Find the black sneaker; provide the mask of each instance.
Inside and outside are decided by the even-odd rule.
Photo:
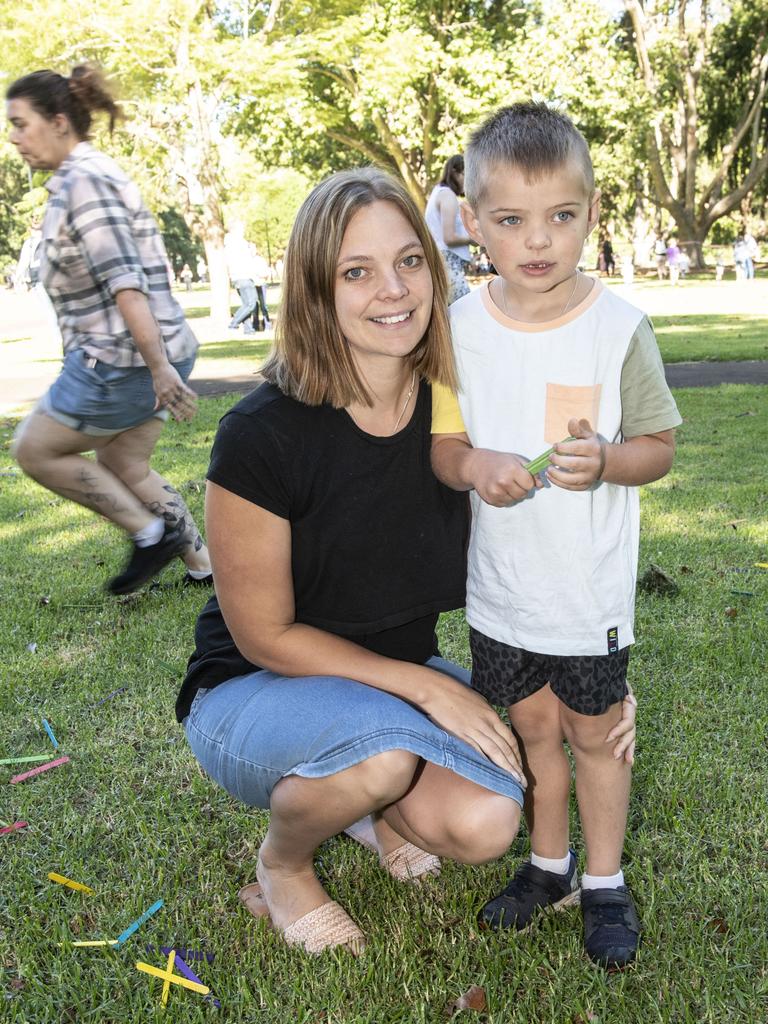
[[[511,881],[499,895],[487,903],[480,912],[479,922],[495,929],[512,928],[521,931],[527,928],[536,912],[543,909],[556,910],[578,903],[580,895],[576,871],[576,855],[571,849],[569,871],[564,875],[543,870],[528,862],[523,863],[517,870]]]
[[[201,578],[195,578],[187,571],[182,581],[182,586],[195,588],[202,587],[208,587],[213,586],[213,575],[211,573]]]
[[[166,524],[163,536],[156,544],[140,547],[134,543],[130,558],[122,573],[110,580],[107,584],[108,591],[115,595],[131,593],[151,579],[183,550],[186,545],[184,534],[184,522],[180,521],[172,526]]]
[[[635,960],[641,929],[639,919],[630,893],[626,886],[608,889],[582,890],[581,901],[584,923],[584,942],[587,953],[593,961],[607,968],[620,968]]]

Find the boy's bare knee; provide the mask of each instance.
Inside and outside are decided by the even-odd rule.
[[[610,707],[605,713],[598,715],[585,715],[566,709],[562,716],[562,724],[564,735],[574,753],[593,754],[607,752],[608,756],[612,755],[611,746],[604,742],[607,734],[614,725],[619,721],[621,714],[621,704]]]
[[[506,853],[517,834],[521,812],[519,805],[509,798],[494,793],[475,802],[470,810],[463,813],[461,821],[452,821],[448,826],[451,842],[455,849],[454,858],[465,864],[481,864],[497,859]]]

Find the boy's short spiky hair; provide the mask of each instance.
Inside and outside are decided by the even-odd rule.
[[[554,110],[543,102],[525,102],[500,108],[473,132],[465,152],[465,196],[473,208],[483,199],[486,191],[490,172],[496,164],[520,168],[528,179],[534,180],[544,173],[555,170],[574,157],[582,163],[587,189],[591,196],[594,186],[594,173],[586,140],[567,116]]]

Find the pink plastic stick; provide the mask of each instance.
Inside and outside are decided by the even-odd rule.
[[[15,784],[35,776],[48,770],[66,763],[70,760],[68,756],[65,756],[46,763],[28,771],[12,777],[9,784]]]
[[[28,823],[25,821],[17,821],[6,827],[0,828],[0,834],[4,834],[27,827]]]

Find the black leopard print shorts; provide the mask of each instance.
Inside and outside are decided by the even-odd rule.
[[[470,645],[472,657],[472,686],[492,704],[506,707],[515,704],[536,692],[549,683],[554,694],[570,709],[583,715],[600,715],[627,694],[626,679],[630,647],[625,647],[613,654],[593,656],[562,656],[533,653],[490,638],[470,627]]]

